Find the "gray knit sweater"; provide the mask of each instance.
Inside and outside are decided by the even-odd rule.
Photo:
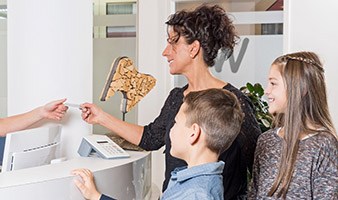
[[[291,182],[288,190],[286,199],[315,199],[338,200],[338,142],[331,134],[323,133],[319,133],[300,141],[299,145],[299,149]],[[250,185],[249,199],[276,199],[276,197],[267,197],[267,194],[271,187],[277,174],[279,165],[280,155],[282,143],[282,139],[277,134],[278,129],[273,129],[264,133],[260,136],[256,147],[252,181]]]

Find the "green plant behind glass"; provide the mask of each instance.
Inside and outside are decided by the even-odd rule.
[[[264,90],[261,85],[262,84],[257,83],[253,85],[251,83],[247,83],[246,85],[240,88],[240,89],[245,95],[249,97],[254,106],[256,118],[260,126],[262,132],[264,132],[270,129],[272,124],[272,115],[269,113],[268,108],[268,104],[262,97],[264,94]]]

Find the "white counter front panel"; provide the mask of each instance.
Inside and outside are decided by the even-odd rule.
[[[126,159],[106,160],[99,158],[78,158],[51,165],[44,166],[2,173],[0,175],[0,199],[9,200],[18,200],[22,199],[29,200],[82,200],[84,199],[79,191],[73,183],[75,176],[71,175],[71,170],[78,168],[87,168],[93,171],[98,190],[103,193],[120,200],[145,199],[151,191],[151,154],[147,152],[128,152],[132,156]]]

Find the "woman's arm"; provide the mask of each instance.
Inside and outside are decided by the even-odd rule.
[[[180,105],[175,102],[179,99],[177,98],[174,98],[179,91],[179,89],[173,89],[167,99],[164,105],[161,110],[160,114],[153,122],[146,126],[141,126],[122,121],[109,114],[105,112],[97,106],[93,104],[89,103],[85,103],[81,105],[82,113],[82,119],[91,124],[98,124],[103,126],[107,128],[133,144],[138,145],[142,148],[146,150],[156,150],[160,148],[165,144],[164,140],[164,136],[166,132],[167,127],[170,122],[167,116],[172,113],[177,112]],[[182,98],[179,100],[182,101]]]
[[[81,104],[82,114],[82,119],[88,123],[91,124],[98,124],[107,128],[133,144],[138,145],[141,139],[143,131],[143,127],[141,126],[125,122],[105,112],[100,108],[94,104],[88,103],[83,103],[85,104]]]
[[[67,99],[63,99],[59,100],[53,101],[43,106],[34,109],[28,112],[5,118],[0,119],[0,136],[4,136],[8,133],[25,129],[34,124],[44,119],[59,120],[61,120],[65,114],[68,108],[63,104],[66,100]]]

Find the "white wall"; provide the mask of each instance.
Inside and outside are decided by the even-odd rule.
[[[167,38],[165,22],[170,13],[170,0],[163,1],[155,0],[139,0],[138,3],[138,22],[137,20],[138,34],[137,55],[139,71],[143,73],[147,73],[153,75],[157,80],[156,85],[148,95],[143,99],[142,99],[138,105],[138,122],[141,126],[153,121],[158,116],[166,98],[171,88],[171,81],[168,69],[168,64],[161,54],[166,44],[166,36]],[[159,150],[152,153],[152,180],[157,186],[161,190],[164,177],[164,157],[163,153],[164,147]]]
[[[338,62],[337,55],[338,33],[338,26],[337,24],[338,14],[337,10],[338,6],[338,1],[324,0],[320,1],[316,0],[285,0],[284,3],[285,16],[284,21],[284,49],[285,53],[300,51],[314,51],[320,56],[324,66],[327,86],[329,106],[333,121],[337,129],[338,119],[338,107],[337,103],[338,95],[338,87],[337,70]]]
[[[75,0],[71,1],[65,0],[52,1],[38,0],[31,0],[29,1],[8,1],[8,115],[12,115],[27,111],[55,99],[68,98],[68,102],[77,103],[87,102],[92,102],[92,14],[92,0]],[[63,135],[62,146],[64,149],[63,154],[69,157],[73,157],[77,156],[77,150],[83,135],[91,133],[91,126],[82,121],[79,110],[74,109],[70,109],[66,118],[61,122],[63,126]]]
[[[4,117],[7,116],[7,20],[3,19],[0,19],[0,117]],[[1,6],[1,1],[0,4]]]

